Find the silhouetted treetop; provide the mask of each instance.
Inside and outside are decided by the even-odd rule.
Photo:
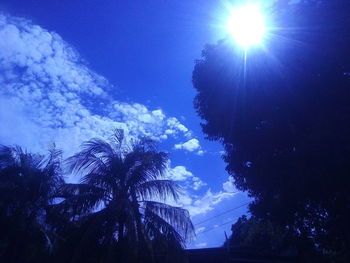
[[[298,4],[291,5],[283,1],[278,1],[271,11],[277,28],[272,31],[264,47],[248,50],[246,64],[243,52],[226,39],[205,47],[201,59],[197,61],[193,73],[193,84],[197,92],[194,104],[199,116],[203,119],[202,128],[209,139],[222,142],[225,148],[224,160],[227,164],[227,170],[233,177],[238,188],[249,192],[255,199],[250,209],[255,215],[271,219],[276,223],[287,225],[297,233],[313,239],[318,245],[328,250],[343,251],[350,246],[349,238],[350,228],[345,222],[349,220],[350,202],[349,194],[350,182],[348,175],[350,171],[350,51],[350,1],[334,1],[302,1]],[[331,236],[332,241],[325,239],[325,232]]]

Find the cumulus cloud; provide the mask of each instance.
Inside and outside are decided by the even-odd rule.
[[[234,193],[238,192],[238,191],[235,186],[234,183],[233,177],[229,176],[227,181],[223,183],[223,188],[226,192],[230,193]]]
[[[166,177],[177,182],[183,189],[182,193],[180,194],[179,199],[175,203],[175,200],[167,200],[168,203],[173,205],[180,206],[188,210],[192,217],[201,214],[203,214],[214,209],[216,205],[222,201],[230,198],[234,196],[237,192],[229,192],[224,189],[220,191],[213,193],[210,188],[206,190],[203,194],[199,194],[192,190],[197,190],[207,185],[206,183],[202,181],[199,177],[193,175],[193,173],[187,170],[186,166],[179,166],[171,167],[171,163],[169,161],[168,166],[168,171]]]
[[[136,103],[132,104],[121,102],[107,95],[113,87],[105,78],[90,70],[74,48],[68,44],[57,34],[46,30],[24,19],[0,15],[0,94],[1,106],[0,119],[7,129],[0,129],[0,143],[16,143],[34,150],[44,149],[53,141],[68,154],[76,150],[82,141],[95,137],[109,137],[114,129],[121,128],[130,136],[138,137],[143,136],[149,136],[157,140],[164,140],[171,136],[175,137],[180,136],[187,138],[191,136],[190,130],[174,117],[167,117],[161,109],[150,110],[146,106]]]
[[[17,144],[26,147],[32,151],[41,151],[48,148],[53,142],[68,155],[74,153],[82,142],[93,137],[99,137],[108,138],[116,128],[121,128],[131,137],[149,136],[158,140],[164,140],[170,137],[187,141],[182,144],[178,144],[177,148],[202,154],[202,150],[197,139],[191,139],[192,132],[176,118],[167,116],[161,109],[149,109],[144,105],[136,103],[125,103],[109,96],[112,85],[103,77],[90,70],[78,53],[57,34],[46,30],[24,19],[0,15],[0,122],[3,126],[0,130],[0,144]],[[212,193],[210,189],[201,196],[192,195],[191,191],[197,190],[206,185],[200,178],[194,175],[183,166],[176,166],[169,171],[169,176],[186,187],[179,201],[179,205],[189,210],[192,216],[209,211],[219,202],[234,195],[223,191]]]
[[[167,125],[169,128],[166,132],[167,134],[171,134],[179,132],[183,132],[187,137],[191,137],[191,131],[189,131],[189,129],[182,124],[180,122],[177,118],[173,117],[167,119]]]
[[[165,130],[169,129],[166,122],[167,119],[166,116],[161,109],[155,110],[150,110],[145,106],[141,104],[137,103],[130,104],[121,102],[113,101],[110,106],[109,115],[113,119],[125,123],[132,136],[146,136],[156,140],[163,140],[168,138],[167,133],[166,135]],[[177,131],[173,130],[172,130],[174,135]]]
[[[204,195],[200,196],[196,196],[189,194],[191,193],[185,192],[181,197],[179,203],[183,205],[190,212],[191,216],[199,215],[200,214],[204,214],[214,209],[216,205],[224,200],[229,199],[239,193],[237,189],[235,188],[232,177],[228,177],[227,181],[222,184],[222,190],[213,193],[209,188]]]
[[[196,200],[191,203],[184,206],[185,208],[189,210],[191,216],[194,216],[199,214],[203,214],[214,209],[215,205],[226,199],[228,199],[234,196],[236,194],[234,193],[229,193],[224,191],[220,191],[216,193],[212,193],[211,189],[208,189],[207,191],[202,197],[196,198]]]
[[[210,188],[202,195],[195,195],[188,191],[183,191],[178,200],[177,201],[171,200],[166,200],[167,203],[173,205],[182,207],[188,210],[192,218],[193,217],[202,214],[204,214],[214,209],[216,205],[224,200],[232,198],[236,193],[230,193],[223,191],[213,193]]]
[[[204,153],[203,149],[202,151],[201,148],[200,144],[198,140],[198,139],[193,138],[183,143],[176,144],[174,145],[174,149],[182,149],[190,152],[194,152],[194,151],[199,155],[203,155]]]
[[[169,171],[169,177],[171,180],[178,181],[183,181],[193,177],[193,174],[189,171],[183,166],[177,166],[173,168],[170,168]]]
[[[207,185],[206,183],[202,181],[199,177],[193,175],[193,173],[187,170],[188,169],[184,166],[178,166],[171,168],[169,163],[169,165],[167,177],[172,180],[179,182],[185,187],[188,188],[188,187],[193,189],[194,190],[198,190],[203,186]]]
[[[193,189],[196,190],[200,189],[202,186],[206,186],[208,184],[204,182],[198,177],[194,177],[196,176],[192,177],[193,183]]]

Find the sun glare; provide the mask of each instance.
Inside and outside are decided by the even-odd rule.
[[[249,4],[244,6],[239,7],[235,7],[230,10],[230,16],[227,22],[227,30],[238,45],[242,46],[244,49],[248,49],[249,47],[261,45],[264,38],[266,32],[265,19],[263,14],[259,6],[253,4]]]

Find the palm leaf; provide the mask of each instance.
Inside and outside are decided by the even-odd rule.
[[[5,145],[0,145],[0,169],[2,169],[9,166],[13,166],[15,162],[13,154],[13,150],[12,147],[4,146]]]
[[[105,189],[101,188],[92,185],[84,184],[66,184],[61,187],[59,191],[55,197],[58,198],[64,198],[64,201],[58,204],[60,207],[64,208],[65,211],[70,210],[75,214],[80,214],[84,215],[92,211],[102,205],[102,203],[108,201],[108,196],[106,196]]]
[[[150,152],[134,151],[126,155],[124,162],[128,168],[127,180],[129,186],[133,185],[137,185],[150,180],[156,180],[163,176],[166,169],[166,165],[168,158],[167,154],[162,152]]]
[[[163,239],[167,242],[172,242],[174,239],[176,243],[177,243],[181,245],[181,247],[184,247],[186,241],[181,234],[177,232],[175,228],[160,216],[149,209],[147,209],[146,208],[144,217],[145,219],[145,226],[146,232],[150,239],[155,240],[159,239]]]
[[[126,241],[133,243],[148,241],[152,236],[158,240],[164,238],[169,242],[177,243],[183,245],[186,239],[194,235],[194,229],[190,219],[188,211],[179,207],[174,207],[160,202],[150,201],[155,199],[164,201],[169,197],[178,200],[180,188],[175,182],[163,179],[167,167],[168,157],[166,153],[157,151],[155,142],[145,138],[131,143],[128,147],[124,147],[124,132],[117,129],[110,143],[99,139],[92,139],[82,144],[81,151],[66,160],[71,173],[78,173],[82,175],[81,183],[76,185],[68,185],[62,188],[61,197],[66,199],[57,205],[75,215],[79,214],[81,219],[97,213],[106,218],[97,220],[105,226],[106,241],[114,239],[120,244]],[[101,209],[105,212],[100,213]]]
[[[145,213],[149,211],[157,215],[167,222],[172,226],[178,231],[182,233],[185,239],[191,238],[194,234],[194,227],[191,221],[189,213],[187,210],[179,207],[175,207],[167,204],[153,201],[145,201]]]
[[[106,142],[100,139],[93,139],[83,143],[81,147],[82,149],[80,152],[67,159],[66,162],[70,171],[73,172],[92,171],[98,167],[104,167],[107,169],[108,165],[111,161],[115,154],[112,147]]]
[[[122,149],[125,137],[124,130],[122,129],[116,129],[110,139],[111,143],[116,147],[117,151],[122,151]]]
[[[143,200],[158,198],[159,198],[164,201],[170,197],[176,201],[177,201],[179,197],[180,187],[178,184],[171,180],[151,180],[153,181],[148,181],[144,182],[137,186],[135,190],[139,197]]]

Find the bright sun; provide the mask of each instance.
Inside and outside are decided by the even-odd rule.
[[[245,49],[247,49],[252,46],[256,46],[262,44],[263,39],[266,32],[265,19],[259,6],[252,4],[243,6],[230,9],[230,16],[227,22],[227,29],[230,34],[237,44],[241,46]]]

